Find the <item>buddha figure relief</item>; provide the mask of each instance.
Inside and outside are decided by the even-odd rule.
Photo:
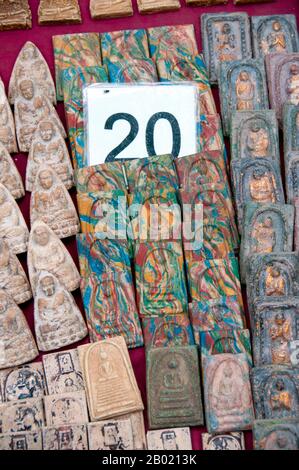
[[[237,102],[236,105],[236,109],[239,111],[253,110],[254,108],[255,89],[255,85],[247,71],[241,71],[236,81],[236,98]]]
[[[264,128],[257,124],[253,124],[249,129],[246,144],[249,155],[254,158],[256,157],[265,158],[269,156],[270,139],[268,130]]]
[[[221,29],[216,35],[216,49],[218,56],[219,62],[232,61],[238,59],[237,50],[237,44],[236,37],[234,33],[230,24],[229,23],[225,23],[221,25]]]
[[[47,271],[57,277],[58,280],[65,286],[68,291],[73,291],[79,287],[80,280],[80,276],[74,262],[66,248],[50,228],[43,221],[36,221],[31,228],[28,253],[28,266],[30,279],[33,290],[35,292],[37,284],[37,280],[38,276],[41,271]]]
[[[56,174],[51,168],[44,165],[40,169],[37,174],[34,189],[31,196],[30,209],[30,219],[32,225],[36,220],[40,220],[47,224],[59,238],[65,238],[76,234],[79,230],[79,220],[72,200],[65,187]]]
[[[274,296],[274,297],[287,295],[286,294],[286,286],[285,279],[281,272],[281,270],[277,267],[272,266],[268,267],[266,271],[265,288],[265,295],[268,296]]]
[[[54,170],[59,178],[68,189],[73,186],[73,171],[68,150],[65,142],[56,124],[51,120],[43,120],[40,123],[34,134],[30,150],[26,171],[26,190],[29,191],[33,190],[35,180],[38,169],[43,165],[46,165]]]
[[[261,203],[276,203],[276,185],[275,181],[274,176],[270,171],[260,168],[262,169],[255,169],[252,174],[249,183],[249,189],[250,195],[252,202]]]
[[[269,331],[271,340],[271,358],[273,364],[286,364],[290,363],[289,343],[292,337],[291,324],[290,320],[286,318],[284,312],[276,314]]]
[[[55,122],[64,138],[66,134],[62,124],[53,106],[46,95],[38,94],[37,88],[32,80],[25,79],[18,82],[18,89],[19,93],[15,100],[15,118],[18,141],[20,151],[25,152],[29,152],[30,150],[34,134],[39,123],[44,120],[49,120]]]
[[[275,389],[272,391],[270,399],[270,405],[273,411],[277,412],[281,415],[287,414],[291,412],[293,405],[293,401],[292,394],[286,389],[285,384],[283,379],[278,379],[275,384]]]
[[[275,20],[272,24],[272,31],[270,32],[265,40],[261,41],[262,51],[263,49],[264,54],[275,53],[286,53],[287,44],[286,37],[281,24],[279,20]]]
[[[257,221],[253,227],[252,232],[252,238],[254,243],[252,249],[252,253],[273,253],[276,243],[276,234],[273,225],[273,221],[271,217],[268,217],[260,222]]]
[[[40,51],[34,43],[27,41],[21,50],[17,58],[10,78],[8,96],[10,104],[14,104],[18,94],[18,85],[23,80],[28,79],[33,81],[37,90],[37,93],[45,96],[49,99],[51,103],[56,104],[56,98],[55,87],[53,79],[47,63]]]
[[[81,314],[72,296],[65,288],[54,276],[46,272],[42,272],[39,277],[36,292],[34,313],[36,334],[39,350],[46,351],[55,350],[76,342],[84,338],[87,334],[87,330]]]

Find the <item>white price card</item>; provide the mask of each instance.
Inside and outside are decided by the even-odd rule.
[[[143,158],[149,156],[168,154],[178,157],[197,153],[197,117],[200,113],[198,107],[198,93],[196,85],[184,82],[183,84],[142,84],[138,85],[124,84],[98,84],[89,86],[84,89],[85,135],[88,166],[120,159]]]

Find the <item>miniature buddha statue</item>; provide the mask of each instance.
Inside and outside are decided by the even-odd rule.
[[[34,191],[32,194],[30,210],[31,216],[31,223],[33,223],[37,220],[41,220],[49,226],[54,232],[54,233],[61,238],[77,234],[79,230],[79,223],[77,214],[75,208],[65,187],[52,170],[48,167],[42,167],[40,171],[38,172]]]
[[[265,290],[265,295],[268,296],[282,296],[286,295],[286,285],[285,280],[279,268],[272,267],[268,267],[266,271]]]
[[[251,157],[256,157],[265,158],[269,156],[269,149],[270,145],[269,134],[267,130],[258,125],[253,124],[250,128],[248,133],[247,142],[247,146],[248,152]]]
[[[278,379],[275,385],[275,389],[272,393],[270,398],[270,402],[272,410],[274,411],[278,411],[282,413],[286,412],[284,411],[290,412],[292,409],[293,402],[291,393],[287,390],[286,389],[284,381],[282,379]]]
[[[290,320],[285,317],[284,313],[280,313],[275,315],[274,321],[269,331],[271,340],[271,350],[272,360],[273,364],[288,364],[290,361],[289,343],[292,337],[291,326]]]
[[[267,39],[265,44],[263,44],[263,50],[265,54],[274,53],[283,53],[287,52],[286,50],[287,44],[285,35],[283,31],[280,21],[275,20],[272,24],[272,29],[271,33],[267,36]]]
[[[260,203],[276,203],[275,184],[273,174],[263,169],[254,170],[249,182],[249,189],[251,198],[253,202]]]
[[[36,175],[38,170],[41,165],[45,164],[54,170],[60,179],[68,189],[73,186],[73,172],[68,151],[64,140],[55,124],[52,121],[46,120],[40,123],[32,141],[32,146],[30,150],[28,165],[26,176],[26,189],[32,191]]]
[[[273,221],[269,216],[265,220],[256,223],[253,228],[252,233],[252,238],[254,241],[254,245],[252,249],[253,253],[272,253],[276,244],[276,236],[273,225]]]
[[[37,81],[38,84],[43,81],[46,81],[48,77],[48,68],[46,63],[39,56],[37,47],[33,43],[27,42],[20,54],[20,59],[16,65],[16,77],[18,81],[28,78],[30,68],[34,68],[31,71],[33,74],[32,78]]]
[[[50,229],[42,222],[39,221],[34,224],[30,238],[29,249],[29,258],[28,263],[31,282],[34,289],[36,286],[36,274],[42,271],[47,271],[56,276],[61,283],[70,291],[75,290],[79,285],[79,276],[75,265],[68,252],[64,246]]]
[[[45,95],[39,95],[35,93],[34,81],[26,79],[19,82],[19,95],[15,101],[15,107],[16,111],[15,115],[17,132],[20,150],[25,152],[29,151],[36,128],[41,121],[46,120],[53,120],[59,128],[63,136],[65,136],[65,132],[53,106]]]
[[[299,105],[299,64],[295,63],[290,66],[290,76],[288,80],[287,81],[286,89],[287,95],[287,102],[294,105]]]
[[[168,362],[168,367],[167,371],[164,376],[164,387],[167,389],[171,389],[180,391],[184,385],[183,380],[181,376],[178,362],[174,359]]]
[[[232,30],[232,26],[228,23],[224,23],[221,28],[221,30],[216,36],[216,49],[218,53],[218,57],[220,62],[236,60],[237,58],[236,45],[237,47],[236,37]]]
[[[33,81],[37,90],[37,94],[45,95],[54,105],[56,102],[56,96],[54,83],[47,63],[44,57],[34,43],[27,41],[20,52],[17,59],[10,79],[8,96],[11,104],[14,104],[18,94],[18,86],[21,81],[29,79]]]
[[[34,83],[30,80],[22,80],[19,85],[20,96],[16,101],[16,125],[19,120],[19,130],[17,125],[17,130],[20,147],[20,150],[29,151],[31,144],[32,138],[39,120],[49,118],[50,114],[50,110],[46,101],[42,98],[34,99]]]
[[[87,330],[80,312],[71,296],[61,284],[51,275],[44,273],[39,279],[36,296],[35,315],[35,321],[36,335],[40,351],[46,351],[56,349],[78,341],[86,336]]]
[[[239,75],[236,81],[236,99],[237,97],[236,109],[239,111],[254,110],[255,86],[250,77],[249,73],[243,70]]]

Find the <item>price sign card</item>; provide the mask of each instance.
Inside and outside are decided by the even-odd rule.
[[[84,105],[87,160],[89,166],[121,159],[143,158],[156,155],[171,154],[175,157],[179,157],[196,153],[197,149],[196,122],[199,114],[198,103],[198,93],[196,85],[189,82],[177,84],[143,84],[137,85],[99,84],[88,86],[84,91]]]

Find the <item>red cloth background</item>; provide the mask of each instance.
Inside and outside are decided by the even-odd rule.
[[[246,11],[250,15],[289,14],[296,14],[299,26],[299,0],[277,0],[272,3],[237,6],[233,5],[233,0],[229,0],[229,4],[210,7],[187,7],[184,0],[180,0],[182,7],[177,11],[143,16],[138,13],[136,0],[133,0],[135,14],[132,17],[97,21],[91,19],[89,11],[89,0],[79,0],[83,21],[82,25],[37,26],[37,12],[39,0],[29,0],[33,16],[33,29],[24,31],[18,31],[0,32],[0,75],[7,87],[14,63],[21,48],[26,41],[30,40],[37,45],[45,57],[54,76],[54,60],[51,40],[53,35],[80,32],[105,32],[124,29],[146,28],[156,26],[194,23],[199,48],[201,52],[200,15],[206,13]],[[144,402],[146,404],[145,358],[144,347],[130,351],[131,359]],[[27,154],[18,154],[13,157],[24,181],[27,158]],[[192,433],[193,449],[198,450],[202,449],[201,434],[205,428],[193,428]],[[25,197],[18,202],[29,227],[29,211],[30,193],[26,193]],[[31,327],[33,330],[33,300],[23,305],[22,308]],[[63,241],[78,265],[76,243],[74,237]],[[246,449],[252,449],[251,433],[246,432]],[[83,312],[80,292],[76,291],[74,295],[77,302]],[[65,124],[63,106],[59,103],[58,108],[59,114]],[[20,259],[27,272],[26,255],[21,255]],[[219,112],[220,112],[217,88],[215,91],[215,96]],[[75,201],[75,189],[71,192]],[[78,346],[71,345],[68,349]],[[37,360],[42,360],[40,356]]]

